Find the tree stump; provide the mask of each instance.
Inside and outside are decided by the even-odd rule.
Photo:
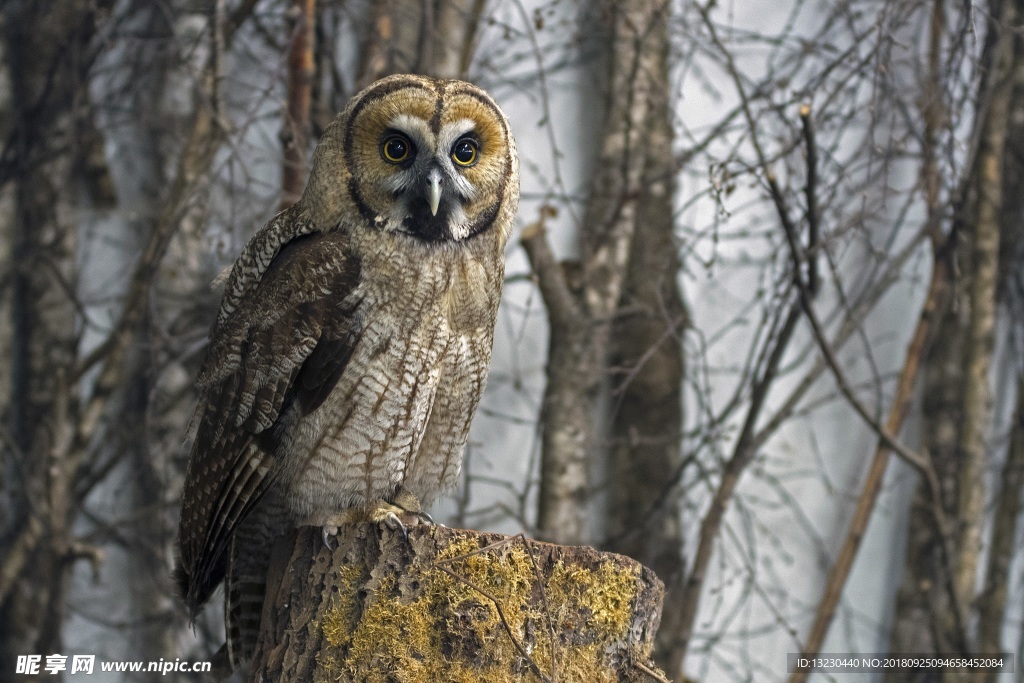
[[[319,528],[304,527],[279,540],[274,546],[259,641],[251,671],[251,681],[327,681],[397,683],[544,681],[666,681],[649,661],[665,589],[652,571],[629,558],[584,547],[558,546],[517,537],[423,525],[410,528],[408,538],[374,524],[343,526],[333,551],[325,547]]]

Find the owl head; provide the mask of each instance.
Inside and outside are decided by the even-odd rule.
[[[303,200],[313,202],[342,218],[354,207],[370,228],[400,234],[425,242],[459,243],[495,228],[500,231],[502,244],[507,239],[518,198],[518,159],[507,119],[488,94],[472,84],[454,80],[437,80],[421,76],[395,75],[377,81],[355,96],[325,133],[314,157],[314,168]]]

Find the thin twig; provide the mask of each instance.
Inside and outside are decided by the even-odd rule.
[[[725,465],[721,479],[700,528],[699,539],[693,566],[683,591],[680,641],[688,647],[693,631],[699,605],[699,600],[708,566],[713,555],[714,545],[722,525],[726,509],[731,500],[742,474],[758,451],[753,439],[757,421],[764,406],[769,390],[774,382],[782,357],[792,338],[800,313],[800,305],[797,300],[791,305],[782,328],[775,339],[762,374],[753,384],[750,403],[741,433],[734,447],[732,455]]]
[[[546,624],[551,645],[551,674],[553,681],[558,681],[558,670],[556,653],[557,643],[552,619],[544,585],[544,581],[531,546],[531,541],[522,534],[518,534],[515,538],[521,538],[528,554],[534,571],[541,599],[542,606],[546,620]]]
[[[634,662],[634,667],[638,669],[651,678],[660,683],[671,683],[664,675],[640,662]]]
[[[937,259],[926,299],[900,374],[896,395],[885,426],[878,424],[851,390],[827,341],[814,311],[808,286],[802,279],[798,265],[802,256],[797,236],[791,224],[779,215],[794,264],[794,281],[799,290],[799,300],[811,326],[814,338],[831,370],[841,391],[858,414],[875,431],[879,441],[855,509],[854,515],[838,557],[831,570],[802,654],[810,659],[818,653],[826,635],[872,514],[887,467],[890,452],[895,453],[918,470],[932,491],[932,512],[940,532],[943,554],[949,553],[945,532],[949,525],[940,502],[937,477],[931,460],[907,449],[894,438],[906,417],[926,343],[930,336],[934,317],[945,282],[947,272],[944,259]],[[963,622],[955,589],[950,594],[959,629]],[[790,678],[790,683],[803,683],[810,672],[806,670],[796,670]],[[779,189],[769,176],[769,186],[775,196]],[[777,206],[783,206],[780,192],[775,199]]]
[[[515,0],[515,5],[530,43],[532,52],[537,64],[538,87],[536,91],[539,95],[543,117],[542,121],[548,122],[544,127],[546,132],[551,153],[554,186],[563,194],[568,195],[569,191],[562,175],[561,162],[563,155],[559,147],[552,122],[554,119],[552,113],[547,80],[547,72],[544,59],[544,52],[539,43],[533,23],[530,19],[522,0]],[[568,202],[567,207],[575,223],[579,223],[579,217],[575,213],[575,206]]]
[[[887,468],[890,450],[880,439],[859,496],[852,520],[838,557],[829,574],[822,597],[816,612],[815,620],[809,632],[803,651],[804,656],[813,657],[820,651],[869,521]],[[934,309],[937,302],[942,268],[937,267],[933,272],[933,278],[928,297],[914,333],[898,382],[896,395],[889,414],[885,432],[896,432],[903,422],[908,410],[925,344],[930,335]],[[796,670],[789,679],[789,683],[802,683],[810,673],[806,670]]]
[[[115,394],[130,364],[126,360],[138,335],[143,327],[150,302],[151,289],[166,251],[181,222],[191,205],[195,189],[209,168],[220,142],[225,138],[226,132],[210,107],[197,108],[193,124],[179,158],[173,183],[133,271],[119,320],[102,345],[103,355],[90,354],[74,368],[71,377],[79,378],[94,365],[100,366],[91,394],[79,410],[80,415],[70,450],[79,453],[91,442],[111,399]],[[238,26],[253,10],[255,2],[246,0],[232,16],[231,24],[223,27],[222,38],[225,49],[229,48]],[[207,62],[203,79],[207,93],[212,93],[217,76],[215,61],[212,54]]]
[[[529,657],[515,638],[496,599],[464,578],[455,574],[443,565],[459,561],[503,547],[517,540],[521,541],[530,559],[539,590],[551,646],[551,674],[550,678],[545,677],[531,659],[529,660],[538,676],[553,683],[558,683],[558,673],[556,653],[557,643],[552,620],[544,586],[544,581],[531,546],[531,540],[525,537],[525,533],[521,532],[513,536],[505,538],[472,551],[451,558],[437,559],[432,564],[461,580],[469,586],[492,600],[505,627],[517,648],[528,660]]]
[[[807,205],[808,239],[807,253],[808,283],[808,290],[812,297],[817,295],[820,286],[817,261],[817,251],[819,247],[820,237],[819,215],[816,196],[817,192],[817,153],[810,105],[806,104],[800,107],[799,113],[801,120],[806,152],[807,180],[805,187],[805,193]]]
[[[520,533],[515,536],[511,536],[466,553],[449,558],[437,559],[433,561],[434,565],[448,564],[482,554],[509,544],[516,539],[525,538],[524,534]]]

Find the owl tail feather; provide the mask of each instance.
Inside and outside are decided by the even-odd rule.
[[[228,553],[228,565],[225,580],[225,610],[226,646],[228,658],[232,668],[236,669],[249,665],[254,655],[261,621],[266,583],[266,571],[257,571],[239,554],[235,538],[233,538]]]
[[[212,573],[204,581],[200,581],[198,577],[202,575],[194,571],[189,572],[179,553],[175,560],[175,566],[172,572],[172,578],[187,608],[191,620],[194,621],[202,607],[207,601],[215,588],[219,585],[224,575],[225,564],[223,560],[214,565]]]
[[[192,602],[189,597],[191,580],[189,574],[181,563],[180,559],[176,559],[174,568],[172,572],[172,578],[178,589],[179,594],[182,598],[188,607],[190,619],[194,622],[197,612],[197,608],[193,606]]]

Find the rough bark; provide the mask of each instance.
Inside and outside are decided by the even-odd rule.
[[[942,500],[936,501],[926,482],[919,486],[912,505],[904,576],[897,596],[890,647],[893,652],[950,653],[977,646],[993,653],[991,639],[998,641],[1003,606],[995,606],[1000,578],[985,575],[986,592],[979,604],[979,638],[976,644],[969,643],[964,629],[965,609],[974,604],[977,571],[994,572],[1010,555],[993,547],[987,569],[979,566],[985,510],[983,473],[987,456],[986,440],[991,424],[989,374],[994,340],[1000,233],[1018,222],[1017,214],[1008,217],[1003,207],[1005,147],[1012,91],[1011,67],[1016,55],[1014,34],[1005,28],[1015,12],[1013,3],[1002,3],[1000,20],[990,23],[988,70],[979,91],[989,98],[981,108],[978,156],[969,181],[972,197],[961,209],[957,230],[964,238],[957,246],[964,276],[952,285],[957,289],[939,321],[939,332],[925,362],[921,430],[922,444],[934,462]],[[938,504],[956,524],[945,540],[929,508]],[[886,680],[919,680],[910,674],[892,674]],[[943,680],[968,680],[969,674],[948,673]],[[954,557],[946,558],[943,546],[954,549]],[[983,619],[980,609],[990,612]]]
[[[1010,567],[1019,548],[1017,542],[1020,537],[1020,515],[1024,503],[1024,370],[1019,358],[1013,368],[1017,374],[1016,409],[1009,431],[1007,454],[998,481],[993,514],[992,533],[984,582],[978,601],[978,651],[983,654],[1003,649],[1001,639],[1007,614],[1013,608],[1008,603],[1011,587]],[[1019,192],[1024,183],[1024,118],[1019,113],[1024,110],[1024,39],[1018,34],[1015,39],[1014,63],[1012,68],[1013,90],[1010,103],[1002,182],[1003,190],[1003,209],[1001,218],[999,296],[1000,303],[1018,335],[1024,322],[1024,230],[1020,218],[1024,213],[1024,193]],[[993,674],[975,676],[977,680],[994,682],[1000,679]],[[1022,7],[1018,1],[1016,8],[1019,22]],[[996,444],[1002,444],[1002,433],[996,435]],[[1018,645],[1018,653],[1024,650]]]
[[[594,400],[603,365],[592,336],[593,323],[583,311],[581,303],[564,281],[562,265],[557,262],[547,243],[542,222],[529,226],[523,233],[523,242],[549,313],[549,336],[545,392],[543,397],[539,503],[537,527],[542,537],[553,542],[566,544],[583,543],[590,486],[588,459],[592,456],[594,444]]]
[[[259,642],[250,680],[299,681],[467,681],[665,681],[649,661],[664,589],[654,574],[631,559],[582,547],[562,547],[511,537],[434,526],[410,528],[408,538],[374,524],[343,526],[332,551],[325,546],[319,529],[307,527],[279,539],[274,548]]]
[[[668,20],[651,27],[651,51],[658,53],[651,79],[661,84],[652,98],[646,129],[648,153],[641,183],[634,236],[618,315],[611,332],[612,412],[607,471],[611,482],[607,519],[610,550],[633,557],[653,569],[666,585],[665,611],[657,642],[656,659],[672,680],[682,680],[682,644],[679,640],[684,575],[681,490],[673,484],[682,465],[684,355],[682,337],[688,317],[679,286],[680,261],[674,234],[674,180],[677,170],[671,150],[673,141],[668,63]]]
[[[1009,432],[1007,453],[997,485],[988,556],[981,593],[978,597],[978,653],[991,653],[1003,650],[1001,638],[1007,613],[1010,584],[1010,567],[1018,547],[1020,515],[1024,500],[1024,368],[1017,366],[1016,406]],[[1024,240],[1020,217],[1024,211],[1024,195],[1019,191],[1024,178],[1024,122],[1019,114],[1024,103],[1024,40],[1017,34],[1013,40],[1014,49],[1010,68],[1011,88],[1001,182],[1003,192],[1000,222],[998,299],[1019,331],[1023,318],[1024,272],[1021,256]],[[994,673],[976,674],[974,680],[994,682],[998,680]],[[1017,1],[1014,5],[1015,23],[1020,23],[1021,4]]]
[[[6,472],[14,475],[4,481],[5,508],[15,512],[6,521],[2,536],[13,552],[0,552],[4,589],[0,594],[0,631],[6,634],[0,653],[0,670],[12,672],[17,654],[60,651],[65,595],[70,564],[72,479],[75,463],[62,459],[76,415],[70,387],[80,331],[72,289],[76,281],[76,236],[70,210],[71,197],[62,189],[73,184],[69,171],[76,146],[74,103],[86,117],[93,113],[83,106],[85,80],[95,54],[90,43],[109,3],[86,4],[11,2],[3,8],[5,54],[20,63],[10,71],[15,118],[9,146],[15,188],[10,323],[13,332],[10,359],[11,392],[8,417],[11,442],[4,450]]]
[[[22,109],[7,149],[17,151],[0,166],[18,189],[16,262],[19,266],[10,307],[18,348],[12,350],[12,432],[20,435],[4,449],[5,469],[17,475],[3,480],[6,517],[0,552],[0,631],[5,634],[0,651],[0,670],[13,671],[16,655],[60,652],[71,568],[83,557],[100,563],[103,554],[75,535],[86,497],[122,464],[140,455],[139,434],[127,438],[135,443],[118,449],[116,433],[133,390],[148,394],[139,342],[148,326],[154,283],[169,245],[196,201],[196,187],[203,182],[223,133],[215,118],[211,56],[201,67],[203,104],[192,118],[169,178],[152,193],[160,203],[152,213],[141,212],[138,228],[140,254],[126,277],[117,317],[105,339],[86,354],[79,347],[82,302],[75,266],[80,215],[63,208],[82,199],[81,188],[101,207],[110,201],[99,164],[103,142],[91,134],[83,135],[82,117],[94,116],[86,91],[94,63],[113,27],[129,15],[113,12],[113,2],[75,3],[10,2],[3,6],[6,53],[19,55],[14,99]],[[162,516],[152,462],[142,456],[136,482],[151,515]],[[253,3],[243,2],[220,29],[217,42],[226,46]],[[147,554],[152,577],[164,577],[165,547],[157,547]],[[157,545],[168,536],[158,520],[159,533],[147,539]],[[155,600],[162,615],[172,608],[168,600]],[[119,542],[126,538],[112,530],[108,534]],[[143,425],[137,413],[131,424]],[[147,553],[138,546],[128,552]]]
[[[14,270],[12,249],[17,228],[13,208],[14,202],[13,189],[9,186],[0,187],[0,274],[0,311],[10,311],[10,288],[12,274]],[[14,105],[10,74],[11,68],[10,61],[7,57],[7,42],[0,39],[0,139],[9,139],[13,123]],[[12,394],[11,387],[11,373],[12,369],[8,363],[0,363],[0,415],[7,415]],[[10,358],[14,342],[11,324],[0,325],[0,358]],[[4,482],[15,476],[13,458],[4,458],[0,462],[0,491],[4,490]],[[1,497],[6,497],[6,493],[0,493]],[[1,516],[0,524],[4,523]]]
[[[291,40],[288,54],[287,107],[283,120],[280,136],[283,153],[281,210],[288,208],[300,198],[304,187],[310,134],[313,81],[315,73],[314,61],[315,11],[316,0],[293,0],[289,13],[291,32]]]
[[[1024,194],[1018,190],[1024,186],[1024,116],[1019,115],[1024,108],[1024,38],[1017,34],[1014,49],[1014,63],[1010,71],[1013,81],[1004,161],[1002,231],[1000,239],[999,301],[1007,306],[1013,320],[1019,325],[1024,319],[1024,226],[1019,218],[1024,214]],[[1016,10],[1019,22],[1024,13],[1024,8],[1018,3]]]
[[[945,573],[947,567],[931,510],[934,493],[921,481],[911,503],[906,562],[895,602],[890,651],[895,653],[948,652],[954,635],[940,630],[935,615],[951,609]],[[945,503],[949,501],[955,488],[956,459],[955,454],[960,419],[960,388],[962,381],[963,307],[956,302],[960,295],[955,281],[945,286],[950,292],[941,298],[935,316],[936,333],[922,362],[921,446],[932,458]],[[944,95],[941,89],[941,50],[945,19],[944,4],[937,0],[932,7],[927,75],[922,79],[921,115],[924,122],[921,177],[930,218],[941,212],[939,193],[942,180],[937,162],[937,137],[945,115]],[[886,680],[904,680],[906,672],[886,672]],[[942,506],[947,515],[955,515],[955,509],[947,504]]]
[[[524,233],[523,242],[540,285],[548,315],[550,334],[548,369],[542,416],[541,486],[538,509],[538,529],[544,538],[561,543],[581,543],[587,538],[588,460],[599,456],[604,418],[596,411],[602,383],[607,378],[610,330],[623,294],[637,221],[637,207],[648,153],[664,153],[645,144],[648,119],[653,99],[664,94],[665,78],[661,66],[666,34],[655,29],[668,21],[668,5],[662,0],[645,0],[632,3],[606,3],[601,6],[602,33],[607,34],[608,107],[600,136],[600,147],[586,210],[580,230],[582,252],[578,287],[571,286],[565,269],[552,258],[545,258],[543,221]]]
[[[1017,404],[1010,434],[1009,448],[999,481],[999,493],[996,499],[991,540],[983,590],[978,600],[978,652],[984,654],[1003,652],[1001,637],[1006,610],[1010,579],[1010,564],[1014,555],[1018,533],[1018,521],[1022,507],[1022,496],[1024,492],[1024,380],[1017,384]],[[996,671],[975,675],[977,681],[997,681]]]
[[[486,6],[486,0],[384,0],[374,4],[365,42],[362,47],[358,83],[360,87],[386,75],[402,72],[418,73],[439,78],[466,78],[476,45],[477,36]]]
[[[951,609],[945,575],[947,568],[931,510],[933,494],[923,482],[917,486],[911,505],[905,565],[895,604],[890,649],[894,653],[950,652],[956,637],[941,627],[936,615],[947,613]],[[944,508],[948,516],[955,516],[955,507],[948,504],[953,498],[957,468],[956,445],[961,418],[962,354],[964,332],[963,307],[953,305],[951,296],[938,313],[934,341],[922,363],[921,448],[930,454],[943,490]],[[886,680],[906,680],[907,671],[886,673]]]
[[[982,548],[982,536],[985,518],[985,496],[984,473],[988,455],[987,441],[992,420],[992,395],[989,378],[995,338],[996,300],[1001,212],[1003,199],[1003,161],[1012,86],[1011,71],[1015,39],[1010,27],[1014,25],[1015,10],[1013,1],[1002,0],[1002,13],[992,17],[990,30],[997,32],[991,60],[990,84],[991,94],[987,103],[975,175],[976,209],[975,220],[966,233],[966,241],[971,264],[967,292],[969,319],[966,331],[962,421],[958,449],[958,555],[955,566],[955,585],[961,604],[973,604]]]

